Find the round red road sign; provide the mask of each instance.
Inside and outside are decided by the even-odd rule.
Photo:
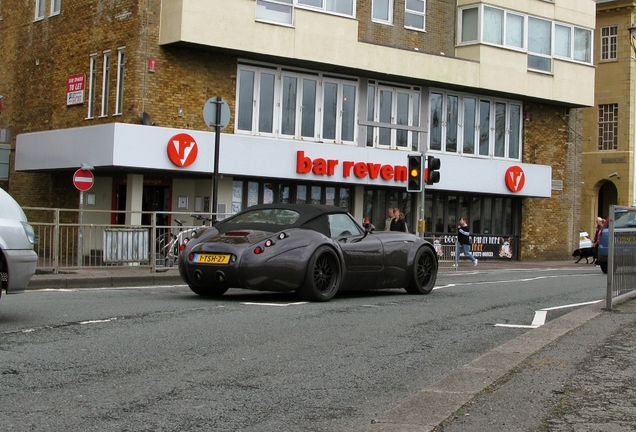
[[[87,191],[93,186],[94,182],[94,175],[90,170],[78,169],[73,176],[73,183],[76,188],[81,191]]]

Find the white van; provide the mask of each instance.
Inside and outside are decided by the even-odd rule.
[[[0,188],[0,292],[13,293],[24,291],[35,272],[38,257],[33,248],[35,237],[33,228],[28,222],[25,214],[19,205],[7,192]]]

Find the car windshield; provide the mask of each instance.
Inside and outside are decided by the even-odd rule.
[[[636,209],[631,210],[616,212],[615,217],[614,228],[621,228],[636,227]]]
[[[299,213],[295,211],[287,209],[280,209],[275,208],[271,209],[259,209],[251,211],[247,211],[224,222],[228,224],[257,223],[279,225],[290,225],[295,223],[299,218]]]

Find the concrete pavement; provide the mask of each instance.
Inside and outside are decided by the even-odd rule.
[[[361,427],[358,432],[384,432],[529,431],[615,431],[636,430],[636,350],[636,302],[629,300],[606,312],[603,302],[578,309],[528,332],[489,352],[421,391],[413,397],[379,415],[368,424]],[[33,277],[28,289],[135,286],[148,285],[183,285],[176,269],[152,274],[149,268],[131,266],[74,270],[58,274],[38,274]],[[471,262],[462,260],[459,268],[442,267],[439,271],[445,273],[467,271],[502,271],[515,268],[558,268],[585,265],[566,261],[521,262],[491,261],[480,262],[476,269]]]

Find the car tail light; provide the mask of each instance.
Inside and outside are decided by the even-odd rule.
[[[259,254],[263,252],[265,250],[262,247],[258,246],[254,249],[254,253],[257,254]]]

